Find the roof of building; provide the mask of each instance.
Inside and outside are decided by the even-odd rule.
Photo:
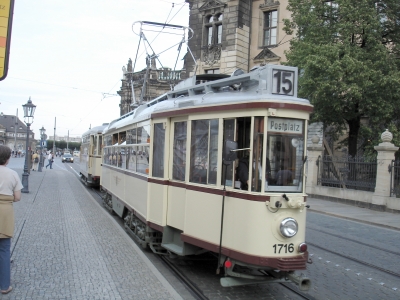
[[[27,127],[20,119],[13,115],[7,115],[1,114],[0,117],[0,125],[1,125],[5,128],[6,132],[15,132],[15,126],[17,127],[16,130],[17,133],[26,133]],[[32,133],[32,130],[29,131]]]

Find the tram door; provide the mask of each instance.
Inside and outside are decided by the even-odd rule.
[[[227,140],[234,141],[238,143],[238,149],[243,149],[250,148],[251,119],[251,117],[244,117],[240,118],[225,119],[223,123],[223,145],[224,145]],[[228,165],[226,169],[226,175],[225,172],[225,167],[222,168],[222,179],[221,184],[234,188],[240,188],[240,184],[237,177],[236,170],[238,166],[240,160],[245,159],[249,159],[249,150],[237,151],[237,160]]]

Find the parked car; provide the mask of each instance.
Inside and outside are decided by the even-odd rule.
[[[70,162],[73,163],[74,161],[74,159],[72,155],[67,153],[68,154],[63,154],[62,157],[62,163],[66,162]]]

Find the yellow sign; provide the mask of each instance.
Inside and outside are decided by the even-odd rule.
[[[0,81],[6,78],[8,69],[8,63],[10,47],[11,33],[12,21],[14,5],[14,0],[0,0]]]

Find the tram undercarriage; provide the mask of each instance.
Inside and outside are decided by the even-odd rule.
[[[224,265],[225,277],[220,278],[220,282],[223,287],[228,287],[246,285],[269,283],[279,283],[292,282],[296,284],[301,291],[308,291],[311,286],[311,280],[305,276],[296,274],[294,271],[278,271],[271,269],[261,269],[256,266],[247,266],[221,255],[221,265]]]
[[[99,186],[100,182],[100,178],[97,176],[93,176],[90,174],[89,173],[87,177],[80,173],[80,179],[86,186],[91,187],[95,187]]]

